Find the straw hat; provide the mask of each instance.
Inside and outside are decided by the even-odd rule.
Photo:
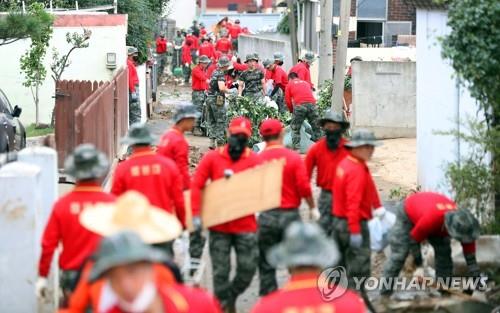
[[[170,241],[178,237],[182,231],[182,227],[178,219],[173,215],[159,208],[152,206],[146,197],[140,193],[135,191],[128,191],[117,199],[115,203],[104,203],[95,205],[84,210],[80,216],[80,223],[86,228],[102,236],[109,236],[124,230],[130,230],[136,232],[147,243],[158,243]]]

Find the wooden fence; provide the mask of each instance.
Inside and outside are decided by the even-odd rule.
[[[74,81],[59,81],[56,86],[57,93],[56,102],[56,113],[55,134],[59,168],[63,167],[66,156],[70,154],[78,144],[91,143],[106,154],[110,161],[117,155],[120,139],[126,132],[128,128],[128,94],[127,69],[121,69],[112,81],[106,82]]]

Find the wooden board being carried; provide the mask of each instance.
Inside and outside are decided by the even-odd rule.
[[[203,192],[201,217],[203,226],[207,228],[213,226],[221,224],[246,216],[259,212],[279,207],[281,203],[281,197],[283,168],[285,164],[285,159],[274,160],[248,170],[237,173],[228,178],[223,178],[212,182],[205,187]]]

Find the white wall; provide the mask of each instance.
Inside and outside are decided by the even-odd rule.
[[[192,21],[196,19],[197,10],[196,1],[194,0],[171,0],[169,4],[168,12],[167,17],[176,20],[176,28],[183,28],[187,29],[188,27],[192,26]]]
[[[75,50],[70,56],[71,64],[64,72],[62,79],[107,81],[112,78],[115,71],[106,69],[106,52],[114,52],[117,56],[117,69],[126,66],[126,48],[125,39],[127,31],[127,24],[117,26],[85,26],[92,31],[89,48]],[[26,125],[35,122],[35,107],[30,90],[22,85],[24,79],[20,71],[19,59],[29,47],[31,40],[22,40],[9,45],[0,46],[0,86],[3,90],[13,105],[18,105],[22,108],[21,121]],[[53,97],[55,88],[54,83],[51,77],[50,64],[52,60],[52,49],[56,48],[60,54],[65,54],[71,47],[66,41],[66,32],[77,32],[82,33],[82,27],[55,27],[45,60],[45,64],[47,71],[47,77],[40,90],[40,120],[44,123],[49,123],[52,110],[55,101]]]
[[[441,48],[437,39],[449,33],[449,29],[446,25],[447,21],[447,11],[431,11],[418,9],[417,15],[417,146],[418,183],[425,190],[437,190],[450,194],[444,179],[444,167],[447,162],[456,161],[460,155],[467,153],[467,147],[455,138],[436,134],[435,131],[447,131],[458,128],[457,120],[463,119],[468,115],[475,116],[477,109],[474,101],[463,87],[457,88],[456,81],[453,77],[453,70],[441,57]]]

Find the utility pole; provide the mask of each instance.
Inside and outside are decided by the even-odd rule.
[[[293,64],[297,61],[298,57],[298,43],[297,38],[295,18],[294,9],[294,0],[287,0],[288,16],[289,25],[291,41],[292,59],[292,64]]]
[[[336,62],[334,76],[332,98],[332,104],[331,109],[335,112],[343,113],[343,95],[344,89],[345,67],[347,55],[347,51],[349,32],[349,24],[351,5],[351,0],[341,0],[340,9],[340,13],[339,30],[337,36]]]
[[[333,0],[321,0],[320,6],[321,22],[320,39],[319,62],[319,84],[321,85],[324,81],[332,79],[332,68],[333,64],[332,55],[333,51],[332,38]]]

